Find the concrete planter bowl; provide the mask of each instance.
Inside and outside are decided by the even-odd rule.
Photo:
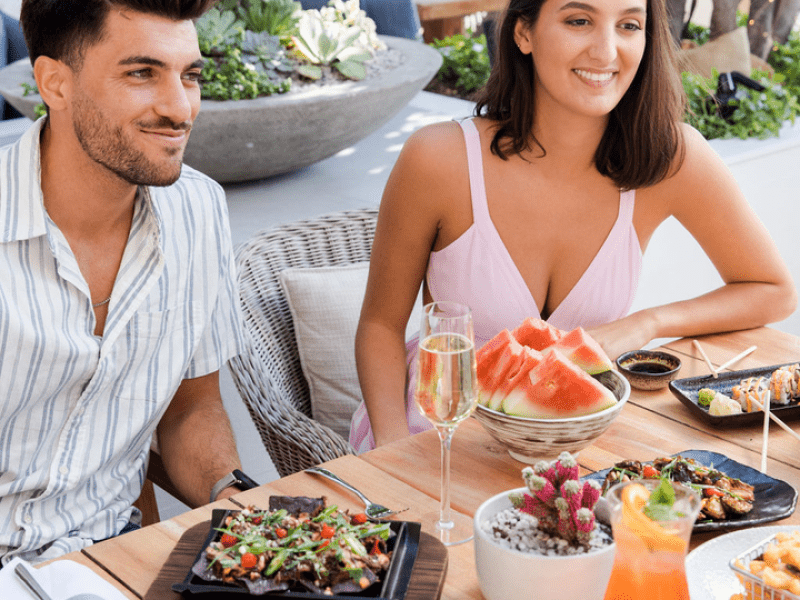
[[[404,61],[396,67],[376,77],[250,100],[228,101],[203,100],[185,155],[186,163],[222,183],[255,180],[299,169],[329,157],[366,137],[387,122],[409,102],[438,72],[442,59],[438,52],[425,44],[403,38],[380,36],[387,46],[404,54]],[[30,62],[25,58],[0,70],[0,94],[28,118],[35,119],[34,107],[42,100],[38,95],[23,96],[22,83],[34,84]]]

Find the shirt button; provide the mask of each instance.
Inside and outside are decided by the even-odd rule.
[[[59,469],[59,471],[60,473],[65,475],[69,473],[69,469],[65,466],[61,466]]]

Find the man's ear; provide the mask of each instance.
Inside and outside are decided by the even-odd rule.
[[[531,28],[527,26],[525,22],[521,18],[516,21],[514,28],[514,40],[521,53],[526,54],[530,54],[532,51]]]
[[[71,68],[64,62],[44,56],[39,56],[34,63],[33,70],[39,93],[50,110],[62,110],[68,106],[70,102],[73,73]]]

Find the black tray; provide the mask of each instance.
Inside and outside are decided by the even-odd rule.
[[[324,595],[311,592],[291,591],[274,591],[258,596],[266,598],[286,598],[332,600],[344,600],[356,598],[372,598],[378,600],[401,600],[405,597],[411,572],[418,552],[421,524],[416,522],[391,521],[391,530],[396,534],[387,541],[387,548],[392,551],[391,561],[386,573],[381,581],[357,593],[333,595]],[[206,581],[194,574],[191,568],[183,582],[173,585],[172,590],[190,598],[196,595],[210,594],[212,598],[225,598],[244,595],[251,595],[247,588],[227,583]],[[211,524],[208,536],[198,552],[196,560],[200,558],[208,545],[219,533],[216,529],[222,526],[226,517],[237,510],[213,509]]]
[[[799,493],[788,483],[772,478],[761,472],[718,453],[704,450],[687,450],[673,455],[689,459],[690,458],[703,465],[713,467],[732,477],[754,486],[755,501],[753,508],[746,516],[720,521],[699,521],[694,524],[693,533],[712,531],[716,532],[731,529],[754,526],[786,518],[792,515],[795,509]],[[611,468],[585,476],[602,482]]]
[[[714,379],[710,374],[705,376],[680,379],[670,382],[669,387],[673,394],[697,416],[702,420],[713,426],[720,427],[726,427],[750,425],[757,423],[763,423],[764,416],[761,411],[723,416],[717,416],[709,414],[708,408],[698,405],[698,391],[702,388],[710,388],[717,392],[730,396],[733,387],[739,384],[741,380],[751,377],[769,377],[773,371],[792,363],[723,373]],[[783,421],[800,418],[800,400],[796,399],[785,405],[771,405],[770,410]]]

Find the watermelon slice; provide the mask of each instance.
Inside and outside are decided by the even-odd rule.
[[[541,353],[525,346],[521,346],[522,350],[519,355],[517,360],[511,363],[502,377],[498,379],[496,385],[491,394],[486,405],[489,409],[500,410],[503,403],[508,394],[522,383],[528,380],[528,373],[543,361],[543,357]]]
[[[488,405],[489,398],[510,367],[517,362],[524,349],[516,340],[507,329],[504,329],[480,348],[476,354],[478,386],[478,402],[483,405]]]
[[[597,374],[613,369],[613,364],[600,345],[584,331],[580,326],[562,336],[552,347],[562,352],[565,356],[591,375]]]
[[[519,343],[539,351],[541,351],[558,341],[562,336],[564,332],[552,326],[543,320],[535,317],[529,317],[511,332],[512,334]]]
[[[515,387],[509,391],[502,403],[502,409],[506,414],[532,418],[567,418],[585,415],[603,410],[616,404],[617,400],[611,391],[595,380],[556,349],[551,348],[545,352],[543,360],[523,377],[517,379]]]

